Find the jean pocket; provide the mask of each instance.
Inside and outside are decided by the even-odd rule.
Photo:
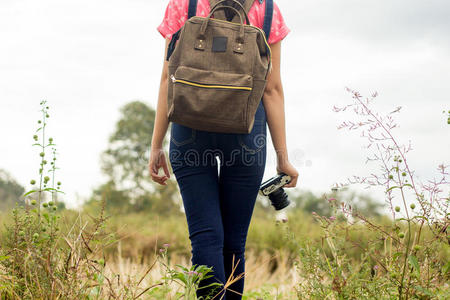
[[[261,151],[266,145],[266,121],[259,119],[255,119],[254,124],[252,130],[249,134],[237,134],[238,143],[244,150],[251,153],[255,153]]]
[[[192,128],[180,124],[174,123],[172,123],[171,130],[171,135],[170,139],[173,144],[177,146],[183,146],[191,144],[195,142],[196,136],[196,130]]]

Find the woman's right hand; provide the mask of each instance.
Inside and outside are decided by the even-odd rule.
[[[153,149],[153,147],[150,153],[149,164],[149,170],[151,177],[153,181],[162,185],[167,185],[166,180],[170,178],[170,176],[166,158],[163,148],[159,148]],[[165,175],[158,175],[160,168],[163,168],[164,174]]]
[[[299,174],[295,167],[288,161],[287,160],[283,162],[278,162],[277,167],[277,172],[279,173],[283,173],[290,176],[291,177],[291,181],[287,184],[282,187],[291,188],[296,187],[297,182]]]

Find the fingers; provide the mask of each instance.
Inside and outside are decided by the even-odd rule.
[[[159,175],[159,170],[161,167],[158,162],[152,159],[151,160],[149,164],[149,169],[152,180],[157,183],[161,185],[167,185],[166,180],[169,178],[168,173],[167,165],[165,164],[165,160],[161,160],[164,161],[164,162],[163,166],[165,173],[164,175]],[[164,164],[165,165],[167,166],[164,167]],[[166,171],[167,168],[167,173]]]
[[[296,187],[297,183],[298,176],[297,176],[293,178],[292,178],[291,182],[285,185],[284,187],[289,188],[291,188]]]
[[[153,181],[161,185],[167,185],[166,180],[168,179],[166,175],[160,175],[152,169],[151,173],[151,177]]]
[[[162,162],[162,166],[165,174],[167,178],[170,178],[170,174],[166,160],[164,159]]]
[[[283,187],[290,188],[296,187],[297,183],[298,177],[299,176],[297,172],[296,174],[292,175],[290,175],[291,177],[291,181],[287,184]]]

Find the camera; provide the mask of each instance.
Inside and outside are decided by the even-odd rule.
[[[271,203],[275,208],[277,210],[285,209],[290,203],[288,196],[282,187],[287,184],[291,181],[291,176],[282,173],[266,181],[261,184],[259,192],[263,195],[268,197]]]

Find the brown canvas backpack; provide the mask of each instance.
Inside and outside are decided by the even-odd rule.
[[[263,30],[250,24],[247,13],[254,1],[248,0],[243,5],[235,0],[211,1],[211,11],[207,17],[195,16],[197,1],[190,0],[188,19],[180,30],[174,34],[168,48],[167,55],[169,76],[168,87],[168,120],[177,123],[199,130],[227,133],[250,133],[253,127],[255,113],[263,95],[266,84],[267,75],[271,67],[271,55],[270,48],[267,42],[272,20],[273,2],[266,0],[266,13]],[[240,20],[235,22],[223,20],[224,16],[223,10],[228,10],[235,13],[233,20]],[[226,4],[231,2],[235,4],[232,6]]]

